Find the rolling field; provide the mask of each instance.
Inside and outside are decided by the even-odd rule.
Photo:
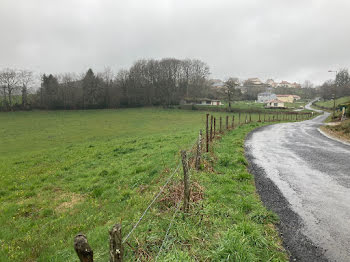
[[[332,110],[334,105],[334,100],[326,100],[322,101],[319,101],[314,104],[317,106],[318,106],[322,107],[326,109]],[[350,97],[348,95],[347,97],[343,97],[336,99],[336,106],[339,106],[337,105],[342,104],[350,101]]]
[[[122,222],[124,235],[130,230],[179,161],[179,150],[188,148],[197,137],[199,129],[204,127],[205,113],[193,111],[147,109],[125,109],[127,110],[47,111],[0,113],[0,261],[78,261],[73,246],[73,237],[80,232],[85,233],[94,252],[95,261],[108,261],[108,230],[117,222]],[[286,261],[286,257],[273,224],[279,219],[264,208],[255,193],[254,178],[247,172],[243,146],[244,138],[247,133],[264,123],[252,123],[240,127],[214,143],[215,154],[204,154],[203,159],[212,165],[212,169],[193,174],[191,179],[197,183],[203,197],[192,206],[192,214],[185,221],[181,211],[177,215],[174,225],[158,261]],[[155,259],[174,211],[168,199],[164,199],[154,205],[131,237],[125,249],[125,261]],[[178,185],[181,175],[181,170],[169,188],[169,192]],[[253,114],[253,121],[258,117]]]

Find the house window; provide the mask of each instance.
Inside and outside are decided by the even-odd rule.
[[[278,103],[274,103],[274,106],[277,107],[278,105]]]

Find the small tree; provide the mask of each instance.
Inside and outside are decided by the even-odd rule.
[[[229,78],[228,80],[224,82],[225,90],[224,92],[226,93],[229,104],[229,108],[231,109],[231,101],[233,100],[234,96],[236,96],[240,91],[241,90],[235,88],[239,85],[239,81],[238,78]]]

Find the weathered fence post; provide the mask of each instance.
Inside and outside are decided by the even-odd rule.
[[[210,141],[212,141],[213,135],[213,116],[211,115],[210,130]]]
[[[259,111],[259,118],[258,122],[261,122],[261,115]]]
[[[184,176],[184,213],[188,213],[190,196],[189,180],[188,167],[187,155],[185,150],[182,150],[181,152],[183,168]]]
[[[241,121],[241,113],[239,112],[239,113],[238,125],[240,125]]]
[[[251,114],[250,112],[249,115],[249,123],[252,121]]]
[[[121,224],[115,224],[109,232],[110,248],[110,262],[121,262],[123,261],[124,247],[123,249],[122,238],[122,228]]]
[[[232,117],[232,129],[234,129],[234,114]]]
[[[273,121],[272,119],[273,123],[275,120],[275,116],[273,114]]]
[[[208,128],[209,122],[208,124],[209,118],[209,114],[206,114],[206,152],[209,152],[209,133],[208,135],[209,129],[208,131],[209,126]]]
[[[220,115],[220,134],[222,131],[222,117]]]
[[[80,260],[80,262],[93,262],[93,251],[89,245],[87,240],[86,236],[82,234],[78,234],[74,239],[74,248]]]
[[[199,170],[200,169],[201,159],[201,148],[202,134],[202,130],[200,130],[199,133],[197,147],[196,161],[195,164],[196,170]],[[214,122],[215,124],[215,119]]]
[[[215,139],[216,131],[216,117],[214,117],[214,137]]]
[[[228,126],[228,118],[230,117],[226,116],[226,129],[230,128]]]
[[[245,116],[245,123],[246,125],[248,120],[247,119],[247,113]]]
[[[264,113],[264,123],[266,120],[266,113]]]

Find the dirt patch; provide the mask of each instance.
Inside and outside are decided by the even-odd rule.
[[[74,206],[83,201],[84,197],[82,195],[74,193],[68,193],[66,192],[58,196],[59,201],[64,201],[59,205],[55,208],[55,210],[56,212],[61,213],[73,208]]]

